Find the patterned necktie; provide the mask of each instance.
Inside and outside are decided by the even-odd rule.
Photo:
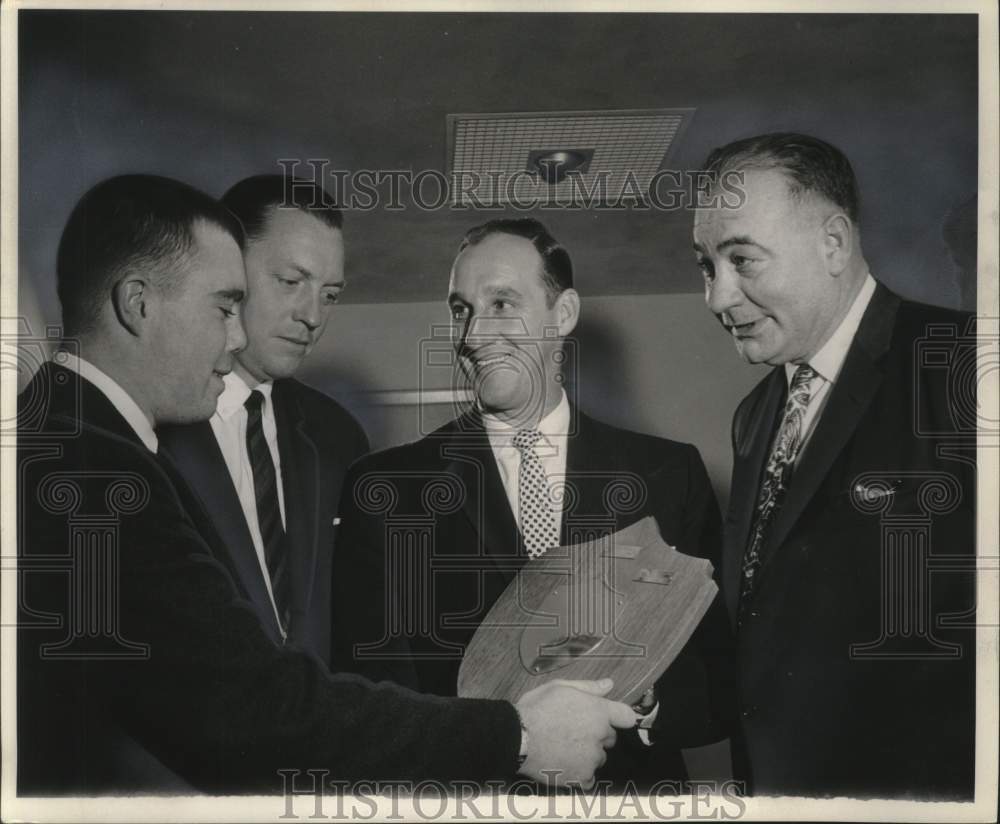
[[[543,436],[536,430],[519,430],[511,441],[520,453],[520,464],[518,478],[518,502],[521,531],[526,549],[530,558],[537,558],[551,547],[558,546],[559,534],[556,517],[551,502],[548,482],[540,460],[534,449]]]
[[[795,370],[782,418],[765,470],[758,497],[755,517],[743,563],[739,610],[741,620],[754,590],[755,578],[762,564],[761,552],[769,528],[775,514],[782,504],[791,476],[795,460],[802,445],[803,434],[803,420],[810,397],[810,383],[817,374],[808,364],[802,364]]]
[[[271,454],[263,432],[262,415],[263,394],[255,389],[250,394],[244,405],[248,412],[246,435],[246,445],[253,476],[257,516],[264,548],[265,560],[271,580],[273,596],[283,627],[287,629],[290,597],[287,564],[287,553],[284,546],[285,535],[279,507],[276,473]]]

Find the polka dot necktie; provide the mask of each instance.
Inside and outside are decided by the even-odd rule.
[[[803,439],[803,421],[810,397],[810,384],[817,374],[807,363],[796,368],[790,387],[781,422],[768,459],[758,497],[755,517],[743,561],[739,613],[741,620],[754,590],[755,580],[762,563],[761,552],[770,526],[776,513],[782,504]]]
[[[535,451],[535,445],[544,437],[536,430],[519,430],[511,441],[520,454],[520,464],[518,478],[518,499],[520,527],[526,550],[530,558],[538,558],[550,547],[559,546],[559,532],[556,517],[551,500],[548,482],[540,460]]]

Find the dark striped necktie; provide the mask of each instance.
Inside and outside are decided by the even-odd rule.
[[[250,394],[244,405],[247,411],[246,445],[253,476],[257,516],[264,549],[266,564],[271,580],[273,597],[283,626],[287,632],[290,602],[289,581],[285,536],[279,505],[276,473],[271,453],[264,434],[262,419],[263,394],[255,389]]]

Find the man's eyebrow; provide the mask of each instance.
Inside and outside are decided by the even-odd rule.
[[[507,286],[489,286],[485,289],[491,297],[515,297],[519,298],[523,297],[523,293],[515,288]],[[469,303],[462,295],[457,292],[451,292],[446,300],[450,304],[456,302]]]
[[[766,247],[746,235],[740,235],[727,238],[720,243],[717,247],[718,252],[734,246],[754,246],[766,252],[770,251]]]
[[[502,297],[522,297],[524,294],[515,288],[507,286],[500,286],[496,287],[490,287],[490,295]]]
[[[715,248],[719,252],[734,246],[753,246],[767,253],[771,253],[768,248],[745,235],[740,235],[727,238],[720,242]],[[696,241],[692,246],[696,253],[705,254],[706,250],[705,246]]]
[[[244,298],[245,294],[244,290],[240,289],[227,289],[225,290],[220,290],[215,293],[215,296],[222,299],[237,302],[241,301]]]
[[[310,270],[303,266],[298,264],[291,264],[291,268],[298,272],[300,274],[307,280],[312,280],[316,278]],[[337,281],[323,283],[323,287],[332,287],[342,289],[346,286],[346,279],[342,279]]]

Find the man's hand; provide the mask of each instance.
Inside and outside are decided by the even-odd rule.
[[[635,725],[638,715],[626,705],[603,698],[613,686],[611,678],[597,681],[577,681],[555,680],[532,690],[521,697],[516,706],[527,733],[527,754],[519,773],[537,781],[562,786],[578,784],[587,790],[594,784],[594,772],[606,761],[605,749],[614,745],[616,738],[615,728],[629,728]]]

